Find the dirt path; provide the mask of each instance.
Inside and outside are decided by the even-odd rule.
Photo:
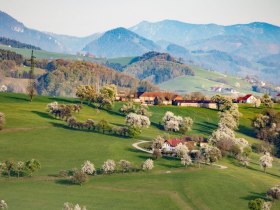
[[[139,146],[140,144],[145,143],[150,141],[148,141],[141,140],[131,145],[133,146],[133,147],[141,151],[152,154],[152,151],[145,149]],[[219,167],[219,169],[227,169],[228,167],[223,165],[215,164],[212,165]]]

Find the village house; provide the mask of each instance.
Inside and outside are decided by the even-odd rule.
[[[242,97],[237,98],[237,102],[240,103],[247,103],[252,104],[256,102],[257,98],[251,94],[248,94]]]
[[[152,104],[150,105],[159,104],[168,105],[172,105],[172,103],[176,100],[174,99],[178,100],[182,99],[182,97],[176,94],[168,92],[145,92],[138,94],[139,96],[140,102],[144,104]]]
[[[174,103],[174,105],[178,106],[193,107],[200,107],[204,108],[217,109],[217,104],[209,100],[176,100]]]

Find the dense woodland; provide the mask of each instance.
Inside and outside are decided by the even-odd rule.
[[[137,91],[138,90],[153,90],[157,88],[148,82],[142,82],[128,75],[120,73],[101,65],[93,63],[80,61],[66,62],[63,65],[61,60],[59,65],[57,65],[55,70],[51,71],[46,74],[41,76],[38,80],[38,90],[39,94],[48,95],[54,95],[71,96],[75,95],[75,88],[79,85],[93,85],[97,84],[101,86],[105,84],[114,84],[119,87]]]
[[[188,75],[194,75],[194,73],[192,69],[188,66],[177,61],[169,55],[167,54],[161,54],[163,53],[154,54],[152,51],[151,53],[156,56],[151,56],[151,57],[143,55],[142,57],[137,58],[135,59],[140,61],[138,61],[133,63],[124,69],[124,73],[126,73],[132,75],[141,80],[146,80],[151,82],[155,84],[158,84],[168,80],[179,76]]]
[[[21,48],[28,49],[41,50],[41,48],[28,44],[24,43],[11,39],[3,37],[0,37],[0,44],[6,45],[16,48]]]

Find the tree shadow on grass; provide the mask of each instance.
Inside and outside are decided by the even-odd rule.
[[[72,181],[69,179],[58,179],[60,180],[56,180],[55,183],[63,185],[69,185],[67,186],[72,185],[73,185]]]
[[[261,198],[265,200],[268,199],[266,197],[266,193],[259,193],[253,192],[249,192],[250,194],[246,196],[242,197],[239,198],[246,200],[250,201],[248,200],[253,200],[259,198]]]
[[[255,137],[255,133],[253,129],[243,125],[239,125],[239,127],[238,131],[243,134],[248,136],[256,138]]]
[[[53,117],[51,117],[48,113],[37,111],[32,111],[30,112],[34,113],[43,118],[53,119]]]
[[[76,100],[73,99],[73,100],[61,98],[51,97],[47,98],[50,100],[59,102],[64,103],[79,103],[80,105],[80,101]]]
[[[5,98],[8,98],[18,100],[25,101],[29,102],[30,100],[26,98],[19,97],[11,96],[5,96]]]

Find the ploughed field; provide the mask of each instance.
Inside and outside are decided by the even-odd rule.
[[[57,176],[60,170],[79,168],[86,159],[94,163],[96,168],[100,168],[105,160],[110,159],[117,161],[125,159],[138,166],[146,159],[150,158],[150,154],[138,151],[131,145],[139,140],[150,140],[157,135],[165,133],[156,126],[166,111],[171,111],[178,115],[192,117],[194,121],[193,129],[189,135],[201,135],[208,137],[217,126],[218,119],[216,110],[200,108],[175,107],[171,106],[150,107],[152,125],[148,129],[144,129],[141,135],[135,139],[121,137],[93,132],[83,131],[68,128],[63,121],[54,118],[46,112],[46,104],[55,101],[62,103],[80,103],[75,99],[43,97],[36,97],[31,104],[25,95],[9,93],[0,93],[0,111],[6,114],[6,123],[4,130],[0,131],[0,161],[8,159],[25,161],[34,158],[40,161],[42,168],[31,177],[17,178],[0,177],[0,198],[6,201],[11,209],[39,209],[43,210],[62,209],[64,202],[78,203],[87,206],[87,210],[96,209],[192,209],[234,210],[247,209],[248,201],[255,198],[264,197],[268,188],[280,183],[280,160],[274,157],[273,168],[267,170],[267,174],[263,173],[258,163],[259,155],[255,153],[251,155],[251,162],[249,168],[242,167],[234,160],[225,158],[217,164],[228,166],[227,170],[214,166],[203,166],[199,168],[195,166],[186,168],[180,164],[179,160],[164,158],[154,161],[156,167],[150,172],[117,173],[109,175],[90,176],[89,181],[82,186],[70,184],[68,180]],[[80,113],[75,116],[82,121],[90,118],[97,121],[104,119],[116,126],[124,124],[124,116],[120,115],[118,111],[122,104],[116,103],[114,109],[110,112],[102,110],[98,111],[90,106],[84,105]],[[237,136],[242,136],[252,143],[260,142],[255,137],[251,125],[251,120],[261,109],[256,109],[242,104],[240,110],[243,114]],[[280,202],[276,202],[272,209],[280,209]]]

